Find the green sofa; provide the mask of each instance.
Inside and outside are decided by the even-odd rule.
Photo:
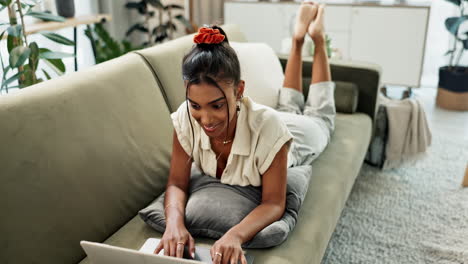
[[[61,263],[90,263],[79,244],[81,240],[96,241],[133,249],[139,249],[147,238],[162,236],[142,221],[136,213],[145,207],[165,190],[172,147],[172,125],[169,114],[185,99],[180,65],[184,54],[192,45],[192,36],[186,36],[157,46],[129,54],[87,69],[29,87],[19,92],[0,96],[0,253],[0,264]],[[355,82],[360,90],[357,112],[353,114],[337,113],[336,128],[329,146],[313,164],[313,172],[308,193],[302,207],[296,227],[283,245],[263,250],[248,250],[256,259],[255,263],[320,263],[332,233],[363,162],[371,137],[380,72],[375,65],[346,62],[334,62],[331,67],[334,80]],[[224,29],[231,41],[246,41],[236,25],[225,25]],[[310,78],[311,62],[305,62],[303,78]],[[213,240],[196,238],[197,245],[211,245]]]

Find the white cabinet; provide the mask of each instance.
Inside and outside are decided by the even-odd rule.
[[[378,64],[382,67],[382,83],[415,87],[419,87],[424,57],[424,52],[430,8],[430,4],[422,3],[411,5],[388,4],[383,5],[373,4],[338,4],[335,0],[333,4],[327,4],[325,12],[325,26],[328,34],[332,40],[332,46],[340,50],[344,60],[352,60],[372,62]],[[238,24],[247,37],[248,41],[255,42],[264,42],[270,45],[275,51],[280,52],[282,40],[291,36],[299,3],[289,2],[272,3],[268,2],[255,2],[227,1],[224,7],[225,24]]]

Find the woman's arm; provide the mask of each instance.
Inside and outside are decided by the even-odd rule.
[[[169,177],[166,189],[165,200],[165,211],[168,224],[184,223],[185,208],[187,197],[187,193],[189,185],[191,165],[192,164],[191,159],[182,147],[178,139],[175,130],[173,136],[173,147]]]
[[[227,260],[234,260],[228,263],[237,263],[237,260],[241,260],[243,264],[246,263],[240,246],[254,237],[260,231],[267,226],[281,218],[284,213],[286,201],[287,169],[287,161],[288,147],[286,143],[278,152],[267,170],[262,177],[262,203],[249,213],[240,223],[233,227],[220,239],[212,246],[211,253],[214,263],[220,263],[220,257],[216,255],[216,252],[224,252],[222,258],[222,263]]]
[[[182,147],[178,139],[175,130],[173,136],[173,148],[171,162],[170,172],[165,195],[165,203],[166,229],[162,239],[155,251],[157,255],[164,247],[164,254],[170,256],[182,257],[184,248],[184,245],[188,245],[192,256],[193,256],[195,249],[194,240],[185,227],[185,209],[187,198],[187,193],[189,186],[191,168],[192,160]]]

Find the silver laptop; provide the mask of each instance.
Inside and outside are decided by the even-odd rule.
[[[174,257],[164,256],[164,249],[157,255],[153,253],[160,240],[155,238],[149,238],[139,250],[135,250],[112,246],[105,244],[86,241],[81,241],[80,243],[86,253],[92,264],[171,264],[212,263],[210,252],[210,249],[204,247],[196,246],[195,253],[195,259],[188,259],[188,250],[186,246],[183,259]],[[246,255],[246,257],[248,264],[253,264],[253,256]]]

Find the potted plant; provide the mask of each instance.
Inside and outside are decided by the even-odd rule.
[[[8,94],[8,88],[23,88],[43,81],[43,78],[38,78],[36,73],[39,69],[39,61],[43,61],[51,69],[61,76],[66,70],[62,58],[71,57],[75,55],[61,52],[54,52],[46,48],[40,48],[36,42],[29,43],[26,34],[24,19],[25,16],[31,16],[46,21],[56,21],[61,22],[65,20],[63,17],[53,15],[49,13],[32,11],[32,8],[37,4],[37,0],[0,0],[0,11],[4,9],[8,9],[8,22],[1,23],[0,26],[7,26],[0,31],[0,41],[6,36],[6,41],[1,42],[6,44],[9,57],[5,62],[0,52],[0,64],[2,71],[2,78],[1,80],[0,93],[4,88]],[[38,33],[51,40],[64,45],[74,46],[74,42],[56,33],[43,31]],[[50,75],[46,70],[41,69],[46,79],[51,79]],[[18,85],[10,86],[17,81]]]
[[[147,40],[142,44],[145,48],[153,45],[153,44],[162,42],[166,39],[173,40],[173,34],[177,29],[177,27],[173,20],[178,20],[185,26],[187,34],[194,32],[194,26],[181,14],[173,16],[173,10],[183,10],[183,6],[172,4],[165,5],[159,0],[142,0],[138,2],[130,2],[125,5],[126,8],[136,10],[145,17],[143,22],[139,22],[130,27],[126,34],[127,37],[135,31],[141,32],[147,35]],[[151,28],[149,22],[155,15],[154,10],[157,10],[157,15],[158,21],[157,25]],[[167,21],[164,21],[163,17],[167,17]]]
[[[443,108],[453,110],[468,110],[468,65],[460,65],[460,61],[463,55],[464,51],[468,49],[468,31],[460,32],[461,26],[464,23],[468,23],[468,0],[446,0],[459,8],[460,15],[455,17],[450,17],[445,20],[445,25],[447,29],[453,36],[454,40],[452,48],[444,55],[450,55],[448,65],[439,68],[439,83],[436,101],[437,105]]]
[[[102,24],[95,24],[94,27],[89,27],[85,30],[85,34],[91,42],[94,42],[95,50],[94,57],[95,55],[95,62],[96,64],[119,57],[131,51],[136,50],[144,48],[140,46],[133,46],[129,41],[125,40],[120,42],[112,38]]]

